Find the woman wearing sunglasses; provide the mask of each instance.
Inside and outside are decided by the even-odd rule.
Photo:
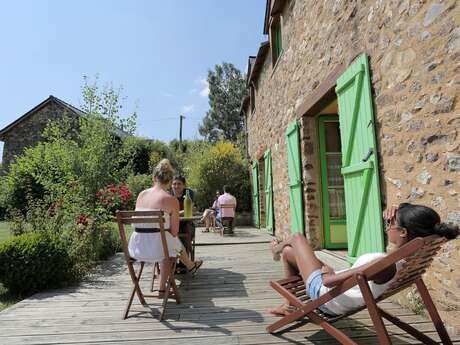
[[[280,243],[272,242],[272,250],[275,260],[282,258],[286,278],[300,273],[305,282],[307,293],[313,300],[318,298],[356,273],[364,269],[383,256],[396,250],[409,241],[417,237],[424,237],[435,234],[452,240],[458,236],[458,226],[442,223],[437,212],[427,206],[404,203],[397,207],[393,207],[383,212],[387,242],[386,253],[370,253],[359,256],[351,268],[336,272],[322,262],[315,256],[314,252],[307,239],[301,235],[293,235],[291,239]],[[330,315],[340,315],[364,305],[364,299],[358,286],[355,286],[327,303],[320,307],[322,311]],[[390,285],[394,276],[402,264],[398,263],[383,271],[370,282],[370,288],[375,298],[379,297]],[[284,304],[270,311],[272,314],[284,316],[292,309],[287,300]]]

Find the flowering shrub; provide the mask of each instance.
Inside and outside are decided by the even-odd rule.
[[[82,214],[78,216],[76,221],[77,225],[81,225],[86,226],[88,225],[89,217],[86,215]]]
[[[118,186],[114,184],[108,184],[105,189],[101,190],[96,193],[97,202],[98,206],[112,214],[117,210],[127,209],[125,208],[130,202],[132,198],[132,194],[129,190],[126,184],[122,184]]]

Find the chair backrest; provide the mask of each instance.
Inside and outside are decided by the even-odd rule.
[[[230,209],[232,210],[234,215],[235,215],[235,210],[236,206],[233,204],[220,204],[219,206],[221,210],[221,214],[223,218],[229,216],[224,216],[225,211],[223,210],[226,209]],[[234,217],[235,216],[231,217],[234,218]]]
[[[142,223],[147,224],[151,223],[156,225],[160,230],[160,234],[164,255],[165,258],[169,258],[169,252],[164,227],[165,219],[163,211],[157,210],[159,211],[116,211],[116,215],[119,231],[120,236],[122,243],[123,250],[126,260],[131,259],[128,248],[128,242],[124,225],[127,224],[137,224]]]
[[[414,239],[410,242],[418,242],[418,246],[414,247],[414,251],[403,259],[403,266],[397,273],[392,283],[384,293],[382,296],[383,299],[400,291],[413,284],[428,269],[436,254],[442,246],[447,240],[443,237],[436,235],[427,236],[427,237]],[[403,246],[400,250],[404,250]]]

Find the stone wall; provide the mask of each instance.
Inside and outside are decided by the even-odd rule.
[[[33,146],[42,139],[42,133],[48,122],[50,120],[62,119],[65,113],[69,116],[76,116],[71,113],[64,106],[52,101],[41,108],[16,125],[8,132],[4,136],[3,161],[3,169],[6,170],[12,162],[16,156],[22,154],[25,148]]]
[[[458,103],[460,79],[460,6],[456,0],[436,1],[406,0],[394,1],[333,1],[289,0],[282,13],[283,54],[273,70],[270,53],[264,62],[256,87],[255,113],[248,115],[249,152],[251,159],[259,159],[268,147],[272,150],[275,228],[277,233],[289,232],[290,224],[285,131],[289,123],[295,120],[295,112],[302,103],[339,63],[349,64],[356,55],[365,52],[369,55],[376,122],[376,131],[381,169],[381,185],[383,197],[389,205],[404,202],[415,202],[433,207],[444,220],[460,224],[460,141],[459,136],[460,120]],[[426,277],[431,292],[444,319],[454,327],[460,328],[460,262],[459,257],[460,239],[447,244],[443,252],[435,261]],[[303,167],[306,234],[317,245],[321,245],[322,235],[320,214],[319,167],[315,146],[316,124],[310,117],[301,120],[302,169]]]

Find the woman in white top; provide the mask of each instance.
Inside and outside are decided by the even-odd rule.
[[[307,293],[312,300],[316,299],[344,281],[357,272],[365,268],[381,257],[387,255],[383,253],[372,253],[361,255],[350,269],[335,272],[329,267],[316,258],[313,250],[305,237],[301,235],[295,235],[290,239],[280,243],[272,242],[272,250],[275,260],[279,260],[280,254],[282,258],[286,277],[292,276],[300,273],[305,282]],[[417,237],[424,237],[435,234],[450,239],[456,238],[458,234],[458,227],[440,222],[440,217],[437,212],[426,206],[403,203],[398,208],[394,207],[384,212],[385,228],[387,239],[387,253],[393,252],[409,241]],[[364,305],[365,303],[359,287],[355,286],[320,307],[323,312],[332,315],[340,315]],[[372,294],[377,299],[389,286],[401,264],[399,263],[380,273],[374,280],[369,283]],[[284,304],[270,311],[273,314],[283,316],[288,314],[292,308],[287,300]]]
[[[158,163],[153,172],[153,176],[154,186],[141,192],[137,199],[136,206],[136,210],[140,211],[153,210],[160,210],[164,211],[165,217],[165,222],[166,238],[170,257],[175,257],[180,253],[180,259],[184,264],[190,273],[195,274],[202,264],[202,260],[191,261],[178,237],[179,225],[179,204],[178,200],[167,192],[170,187],[174,175],[174,171],[170,163],[167,159],[163,159]],[[163,247],[161,243],[160,232],[151,233],[139,232],[134,231],[131,236],[128,247],[130,255],[137,260],[147,262],[161,262],[160,272],[165,272]],[[165,283],[165,276],[160,274],[160,292],[164,291]],[[136,224],[135,228],[151,228],[156,226],[150,224]]]

